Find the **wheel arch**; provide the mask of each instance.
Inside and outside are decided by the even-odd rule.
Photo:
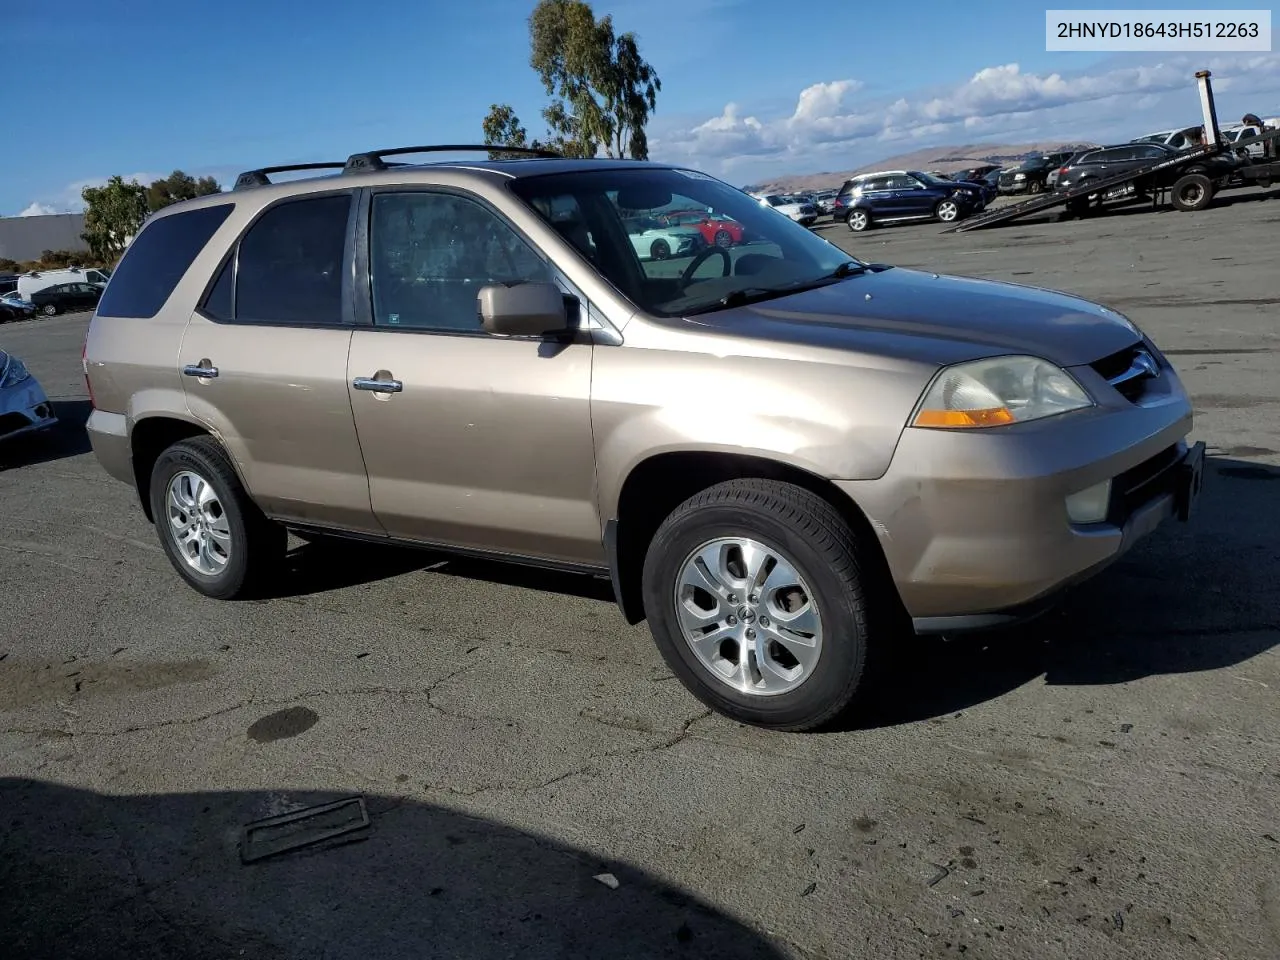
[[[789,463],[755,455],[708,451],[673,451],[655,454],[636,464],[624,479],[613,516],[605,522],[604,541],[617,602],[627,622],[633,625],[645,620],[641,590],[642,572],[646,550],[662,521],[684,500],[716,484],[733,479],[766,479],[794,484],[826,500],[848,523],[868,551],[867,555],[878,567],[874,574],[888,578],[888,565],[871,524],[859,506],[847,494],[824,477]]]
[[[144,513],[149,523],[154,521],[150,500],[150,478],[156,462],[164,451],[177,442],[199,436],[208,436],[216,438],[210,430],[196,422],[168,415],[151,415],[135,421],[130,432],[130,449],[135,485]],[[229,457],[238,474],[239,469],[233,458]]]

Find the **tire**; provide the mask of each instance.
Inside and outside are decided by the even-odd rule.
[[[1201,173],[1192,173],[1184,176],[1175,182],[1171,192],[1173,205],[1180,211],[1196,211],[1205,209],[1213,201],[1214,189],[1211,179]]]
[[[715,246],[727,249],[733,245],[732,235],[727,230],[719,230],[714,235],[713,239]]]
[[[850,709],[868,666],[870,616],[860,546],[854,533],[829,503],[803,488],[775,481],[748,479],[724,482],[695,495],[675,509],[660,526],[648,547],[643,570],[643,603],[652,634],[667,665],[693,695],[715,711],[740,722],[771,729],[801,731],[823,727]],[[711,555],[726,583],[732,584],[736,540],[746,540],[786,564],[772,595],[754,594],[740,579],[734,593],[724,588],[719,596],[692,586],[695,557]],[[778,624],[767,622],[784,594],[789,598],[808,597],[793,622],[815,627],[816,644],[790,642],[785,646],[774,639],[764,649],[767,661],[794,674],[787,680],[759,661],[761,634],[777,635]],[[703,646],[698,654],[681,621],[681,611],[712,607],[719,615],[721,643]],[[811,665],[802,664],[790,651],[816,650]]]
[[[863,232],[871,228],[872,224],[872,218],[870,212],[862,209],[853,209],[846,216],[845,221],[850,230],[854,232]]]
[[[286,530],[266,517],[248,495],[221,444],[209,437],[196,437],[173,444],[160,455],[152,471],[149,493],[154,522],[163,549],[179,575],[200,594],[217,599],[239,599],[258,595],[283,564],[287,538]],[[196,515],[179,510],[179,501],[199,490],[199,482],[206,485],[211,498],[204,503],[204,532],[187,526],[194,533],[206,532],[207,551],[196,550],[195,560],[180,545],[170,514],[171,485],[174,489],[176,522],[185,522]],[[190,548],[197,545],[191,540],[184,538]]]
[[[40,308],[40,313],[42,316],[51,317],[57,315],[59,311],[55,304],[49,303]]]
[[[653,259],[658,260],[666,260],[670,255],[670,249],[669,245],[665,240],[657,239],[652,243],[650,252]]]
[[[952,223],[961,219],[961,213],[959,204],[955,201],[951,199],[943,199],[937,205],[934,212],[935,218],[939,221],[945,223]]]
[[[1031,180],[1028,185],[1029,194],[1037,195],[1043,192],[1045,188],[1045,184],[1043,181],[1035,180]]]

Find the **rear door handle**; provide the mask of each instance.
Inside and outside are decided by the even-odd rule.
[[[218,377],[219,373],[218,368],[211,365],[210,361],[206,359],[202,359],[198,364],[189,364],[185,366],[182,371],[184,375],[203,379]]]
[[[398,393],[403,391],[403,385],[401,381],[393,379],[384,379],[360,377],[352,381],[353,389],[381,393]]]

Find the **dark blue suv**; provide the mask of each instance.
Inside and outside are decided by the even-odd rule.
[[[952,223],[983,209],[987,200],[983,188],[976,184],[942,179],[920,171],[889,171],[861,175],[845,182],[833,206],[834,219],[842,220],[855,232],[860,232],[878,224],[931,220]]]

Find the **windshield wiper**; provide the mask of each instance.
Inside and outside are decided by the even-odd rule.
[[[737,307],[814,289],[850,277],[870,272],[880,272],[891,267],[884,264],[865,264],[854,261],[845,261],[828,274],[809,281],[798,281],[778,287],[751,287],[731,291],[713,304],[691,311],[687,311],[685,315],[694,315],[720,309]]]

